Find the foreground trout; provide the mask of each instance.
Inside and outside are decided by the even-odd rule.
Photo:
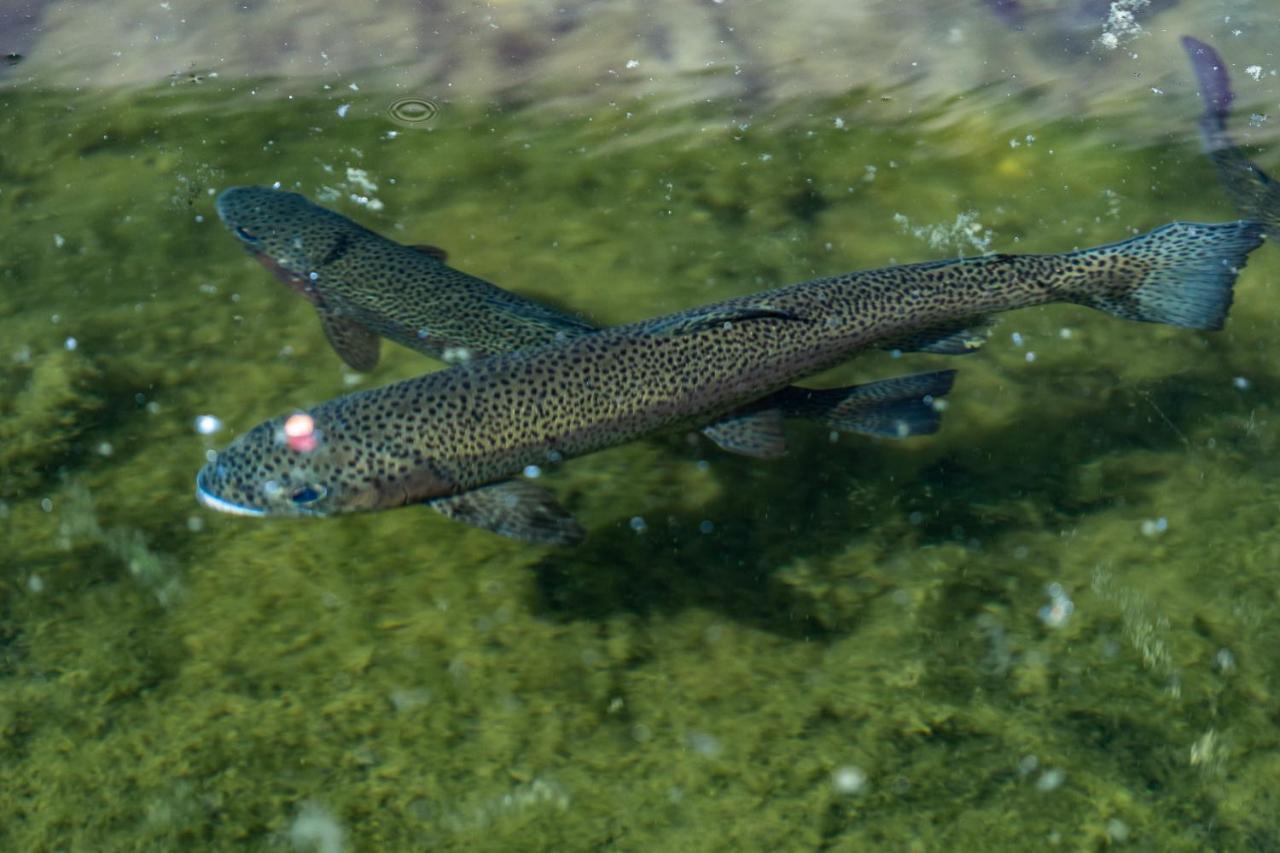
[[[1197,77],[1204,109],[1199,122],[1202,137],[1207,153],[1217,169],[1223,187],[1242,215],[1260,221],[1266,226],[1268,237],[1274,241],[1280,241],[1280,184],[1250,160],[1227,133],[1226,124],[1234,98],[1226,65],[1210,45],[1185,35],[1181,41]]]
[[[543,543],[573,543],[583,530],[543,489],[513,478],[533,467],[609,447],[655,432],[711,421],[886,340],[941,336],[996,312],[1057,302],[1081,304],[1129,319],[1203,329],[1220,329],[1229,308],[1236,274],[1261,239],[1257,222],[1218,224],[1174,223],[1119,244],[1055,255],[1001,255],[892,267],[812,281],[470,363],[326,402],[304,413],[269,420],[246,433],[199,471],[198,498],[213,509],[245,515],[323,515],[424,503],[450,517],[512,537]]]
[[[443,251],[432,247],[404,245],[383,237],[297,194],[263,187],[227,188],[215,202],[219,216],[252,256],[315,306],[330,345],[349,366],[365,372],[378,362],[380,336],[440,360],[455,363],[590,334],[597,329],[575,317],[510,292],[447,265]],[[786,448],[778,423],[762,413],[776,409],[783,416],[810,419],[836,430],[898,438],[935,432],[940,422],[939,412],[927,403],[949,392],[955,372],[945,371],[817,392],[796,388],[783,389],[745,418],[742,413],[703,427],[704,434],[724,450],[759,457],[776,456]],[[901,348],[960,353],[970,351],[982,341],[976,334],[934,340],[903,341]]]

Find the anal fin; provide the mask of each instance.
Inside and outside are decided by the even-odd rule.
[[[318,311],[324,332],[330,344],[344,362],[358,372],[369,372],[377,365],[379,358],[379,339],[377,335],[353,319],[340,315],[319,307]]]
[[[890,438],[903,438],[934,433],[940,427],[942,406],[937,402],[951,390],[956,371],[946,370],[897,377],[844,388],[812,389],[789,387],[767,399],[789,417],[803,417],[840,431]]]
[[[962,355],[972,353],[985,344],[989,336],[989,321],[984,318],[971,318],[958,325],[944,326],[919,329],[906,335],[876,344],[877,348],[883,350],[898,350],[904,352],[922,352],[949,355]]]
[[[455,495],[430,499],[425,504],[448,518],[510,538],[534,544],[559,545],[572,545],[582,541],[586,533],[569,512],[559,505],[549,491],[522,480],[512,480],[478,488]]]

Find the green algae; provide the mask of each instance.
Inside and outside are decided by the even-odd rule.
[[[33,360],[29,350],[20,349],[11,356],[10,370],[4,375],[0,409],[0,498],[12,497],[28,491],[50,476],[52,467],[66,459],[102,404],[99,394],[100,375],[89,361],[66,351],[47,354]]]
[[[391,132],[376,94],[357,96],[342,120],[337,94],[263,104],[208,83],[102,101],[66,92],[4,93],[1,210],[20,224],[0,268],[3,337],[23,358],[0,351],[0,470],[5,474],[0,654],[0,848],[20,850],[286,847],[298,815],[332,814],[352,849],[1022,849],[1033,846],[1267,850],[1280,843],[1276,797],[1277,590],[1275,372],[1267,294],[1280,265],[1271,246],[1251,258],[1227,332],[1216,335],[1135,326],[1062,306],[1005,317],[985,351],[965,360],[939,436],[899,445],[796,429],[789,458],[773,464],[722,456],[695,437],[667,436],[574,461],[549,480],[592,533],[576,551],[531,549],[412,510],[310,523],[264,522],[210,515],[193,505],[190,482],[206,451],[227,439],[195,435],[192,418],[211,411],[239,431],[276,412],[341,393],[348,382],[305,305],[241,255],[213,217],[208,191],[224,184],[284,181],[406,241],[444,245],[456,266],[612,323],[819,274],[967,251],[989,230],[994,250],[1051,251],[1109,241],[1170,219],[1231,217],[1207,164],[1189,147],[1102,148],[1106,127],[1069,122],[1010,130],[1017,113],[883,125],[863,92],[741,120],[716,103],[674,111],[608,108],[581,115],[450,106],[428,130]],[[847,382],[932,365],[879,354],[828,374]],[[368,384],[424,370],[417,355],[392,347]],[[1070,594],[1076,611],[1057,629],[1038,618],[1053,582]],[[867,780],[854,791],[835,783],[853,767]],[[376,195],[381,211],[352,205],[349,194]]]

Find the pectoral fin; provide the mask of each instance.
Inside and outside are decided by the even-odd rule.
[[[754,408],[737,413],[733,413],[722,420],[703,428],[702,433],[725,451],[764,459],[775,458],[784,455],[787,449],[783,427],[782,413],[772,408]]]
[[[585,536],[585,532],[570,513],[558,504],[549,491],[522,480],[511,480],[450,496],[428,500],[426,504],[448,518],[510,538],[535,544],[562,545],[578,544]]]
[[[985,344],[989,336],[988,321],[984,318],[973,318],[961,326],[936,327],[921,329],[905,336],[880,343],[876,347],[882,350],[899,350],[905,352],[923,352],[948,355],[962,355],[972,353]]]
[[[377,335],[351,318],[336,314],[323,308],[318,308],[322,326],[326,336],[332,347],[347,365],[358,372],[368,372],[375,367],[379,359],[379,340]]]
[[[792,312],[763,305],[745,305],[733,307],[717,307],[683,313],[653,326],[653,334],[676,336],[685,335],[709,329],[721,328],[735,324],[768,318],[795,321],[804,319]]]
[[[951,390],[956,371],[947,370],[898,377],[845,388],[822,389],[786,388],[767,399],[764,403],[775,405],[787,416],[811,419],[837,430],[881,437],[900,438],[935,433],[941,424],[941,407],[937,402]]]

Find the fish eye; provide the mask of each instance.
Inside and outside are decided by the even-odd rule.
[[[318,486],[307,485],[294,490],[290,496],[291,501],[296,505],[308,505],[317,501],[324,497],[328,491],[322,486]]]
[[[251,231],[242,226],[236,226],[234,230],[236,235],[243,240],[250,242],[256,242],[258,239],[256,235]]]

